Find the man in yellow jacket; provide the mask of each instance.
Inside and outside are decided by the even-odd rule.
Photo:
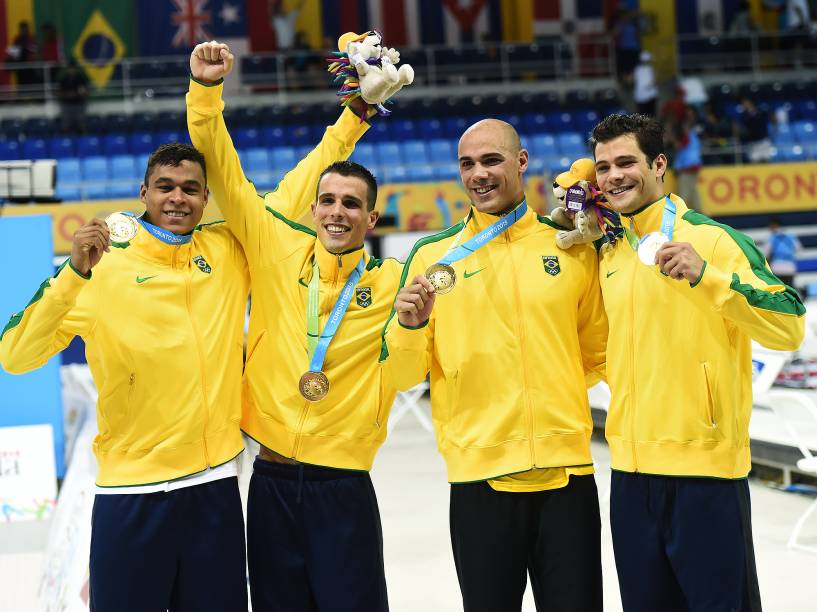
[[[192,80],[187,98],[188,124],[192,140],[204,154],[210,167],[210,185],[228,224],[246,252],[252,281],[252,302],[244,383],[243,430],[262,445],[250,484],[248,507],[248,557],[253,610],[331,610],[379,612],[388,610],[379,512],[369,474],[375,454],[387,435],[386,421],[397,390],[381,358],[382,334],[399,283],[402,265],[395,260],[377,260],[364,251],[364,236],[377,222],[375,178],[358,163],[322,161],[322,175],[297,186],[316,195],[311,214],[316,230],[265,206],[243,173],[223,119],[220,81],[232,70],[232,56],[225,45],[202,44],[191,55]],[[359,137],[369,127],[347,109],[339,120]]]
[[[591,143],[595,157],[598,184],[611,206],[621,214],[625,235],[614,244],[601,246],[599,276],[610,327],[607,355],[607,376],[612,395],[606,425],[612,465],[611,527],[624,611],[685,610],[761,610],[752,543],[747,475],[751,467],[748,426],[752,408],[751,339],[776,350],[797,350],[803,338],[805,310],[796,292],[777,279],[750,238],[691,209],[677,195],[664,193],[663,179],[667,168],[661,124],[643,115],[610,115],[593,130]]]
[[[522,179],[529,159],[514,128],[505,122],[484,119],[464,132],[458,150],[461,178],[472,205],[467,217],[451,228],[419,241],[411,252],[395,307],[397,314],[387,329],[388,362],[392,362],[401,388],[411,387],[430,373],[433,420],[439,449],[446,461],[451,489],[450,525],[454,557],[466,612],[520,610],[528,572],[538,609],[595,611],[602,609],[599,508],[590,452],[592,425],[585,382],[594,384],[603,373],[607,325],[598,285],[596,252],[586,244],[562,253],[554,242],[560,227],[527,208]]]

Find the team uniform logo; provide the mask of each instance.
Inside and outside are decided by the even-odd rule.
[[[212,271],[211,267],[202,256],[198,255],[200,256],[195,256],[192,260],[195,265],[203,272],[208,274]]]
[[[561,272],[558,256],[549,256],[542,256],[543,263],[545,271],[552,276],[558,275]]]
[[[355,288],[356,300],[357,303],[360,307],[365,308],[371,305],[372,301],[372,297],[371,288],[366,287]]]

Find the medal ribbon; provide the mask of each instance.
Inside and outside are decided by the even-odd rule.
[[[154,225],[148,222],[141,217],[137,217],[137,221],[151,234],[158,239],[166,244],[175,245],[188,244],[192,239],[192,233],[184,234],[179,235]]]
[[[334,306],[331,311],[322,333],[318,334],[319,318],[319,272],[317,261],[313,258],[313,275],[308,287],[307,316],[307,331],[308,353],[310,361],[309,372],[321,372],[329,345],[334,336],[351,301],[354,289],[362,274],[364,267],[364,257],[362,253],[359,262],[348,278]]]
[[[677,211],[676,206],[668,196],[665,196],[665,203],[662,218],[661,229],[661,233],[665,235],[670,240],[672,240],[675,220]],[[634,216],[629,217],[629,228],[623,226],[625,235],[632,249],[637,252],[641,238],[635,233]]]
[[[462,259],[474,252],[489,242],[498,235],[509,228],[521,218],[528,210],[527,204],[525,198],[518,206],[485,229],[480,232],[461,245],[457,246],[465,226],[462,230],[443,258],[436,263],[445,265],[449,265]]]

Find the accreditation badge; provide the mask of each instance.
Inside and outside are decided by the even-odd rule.
[[[139,225],[135,217],[120,212],[116,212],[108,216],[105,220],[109,230],[110,240],[115,243],[127,243],[136,235]]]
[[[436,293],[443,295],[451,291],[454,287],[456,283],[456,274],[452,266],[445,264],[437,263],[430,266],[425,272],[425,276],[434,287]]]
[[[651,232],[642,237],[638,243],[637,252],[640,261],[646,265],[651,266],[656,264],[656,260],[657,252],[663,244],[669,241],[669,238],[664,234],[660,232]]]
[[[299,390],[302,396],[308,401],[315,402],[322,400],[327,396],[330,385],[328,377],[321,371],[308,371],[301,376],[299,383]]]

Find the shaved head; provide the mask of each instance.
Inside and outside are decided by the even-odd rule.
[[[460,143],[468,137],[478,134],[482,136],[485,134],[496,135],[495,143],[501,146],[512,154],[518,153],[522,149],[520,138],[515,128],[510,124],[504,121],[496,119],[483,119],[468,127],[461,137]]]

